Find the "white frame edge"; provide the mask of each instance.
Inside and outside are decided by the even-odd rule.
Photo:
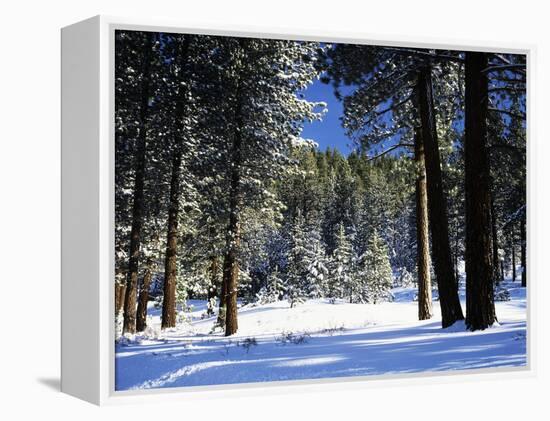
[[[61,201],[62,237],[61,275],[62,279],[61,300],[62,304],[61,330],[62,334],[61,353],[61,391],[91,402],[99,403],[100,366],[99,361],[100,339],[99,324],[100,304],[99,260],[100,244],[98,235],[100,231],[98,216],[99,208],[99,135],[100,112],[99,108],[100,78],[99,60],[101,56],[99,38],[100,18],[94,18],[62,29],[61,131],[62,135]]]
[[[478,369],[455,372],[428,372],[422,373],[227,385],[171,388],[142,391],[114,391],[114,323],[111,316],[114,310],[114,30],[123,29],[284,39],[317,40],[348,43],[457,49],[528,54],[528,113],[527,117],[528,165],[527,196],[528,204],[528,266],[533,269],[532,228],[537,219],[532,177],[536,145],[532,138],[535,53],[535,45],[514,45],[491,42],[431,39],[425,38],[381,37],[363,33],[351,33],[293,28],[271,28],[237,25],[189,24],[167,20],[97,16],[62,29],[62,307],[62,368],[61,391],[98,405],[166,401],[181,399],[207,399],[215,397],[237,397],[270,394],[348,390],[359,386],[363,388],[458,382],[532,377],[536,375],[535,335],[536,327],[536,304],[532,298],[536,296],[536,282],[529,281],[527,313],[527,366],[515,368]]]

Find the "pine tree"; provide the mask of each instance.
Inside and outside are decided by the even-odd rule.
[[[359,258],[360,264],[360,275],[364,282],[364,286],[361,292],[363,298],[368,302],[375,304],[392,298],[391,291],[393,282],[387,247],[376,231],[374,230],[368,243],[367,251]]]
[[[284,282],[279,273],[278,267],[276,267],[275,270],[268,275],[266,285],[262,287],[257,295],[257,301],[261,304],[266,304],[276,302],[280,300],[284,297],[285,291],[285,286]]]
[[[286,279],[285,286],[287,298],[291,308],[298,304],[303,303],[307,297],[308,291],[307,279],[309,263],[309,258],[306,244],[305,223],[300,211],[292,223],[289,240],[289,247],[287,256]]]
[[[343,99],[344,107],[343,123],[350,136],[358,140],[359,145],[365,150],[374,150],[374,158],[383,156],[393,151],[413,146],[414,127],[420,123],[424,145],[427,177],[429,212],[432,230],[432,250],[434,267],[437,277],[442,315],[442,326],[446,327],[463,318],[454,275],[448,232],[447,206],[442,184],[441,166],[436,126],[436,113],[452,115],[456,112],[456,96],[460,95],[456,76],[460,57],[456,52],[415,49],[401,49],[371,46],[339,45],[327,52],[326,63],[329,75],[327,82],[332,80],[337,90],[342,84],[355,85],[354,91]],[[451,89],[440,89],[436,98],[433,94],[432,69],[437,69],[437,84]],[[384,142],[392,138],[392,145],[386,146]],[[376,147],[385,148],[378,153]],[[434,104],[434,97],[437,101],[437,108]]]
[[[223,270],[223,277],[226,299],[226,335],[233,335],[237,330],[237,297],[239,280],[243,230],[243,213],[246,206],[255,209],[268,209],[275,199],[268,189],[269,185],[287,171],[293,164],[289,157],[290,149],[303,143],[299,137],[304,120],[318,119],[319,115],[315,110],[317,104],[304,101],[297,96],[297,91],[305,88],[317,75],[315,63],[319,46],[313,43],[236,38],[228,38],[223,41],[226,47],[227,59],[221,76],[224,82],[227,120],[226,132],[229,139],[223,139],[219,152],[227,167],[227,177],[229,181],[227,211],[226,243]]]
[[[310,298],[320,298],[325,296],[328,290],[329,274],[329,261],[326,254],[325,249],[321,241],[319,231],[316,227],[308,231],[306,246],[307,248],[307,270],[306,274],[307,296]]]
[[[432,294],[430,265],[429,242],[428,203],[427,197],[426,178],[426,173],[424,159],[424,149],[420,131],[418,129],[415,135],[415,159],[418,165],[417,169],[416,190],[416,218],[417,240],[417,262],[418,284],[418,310],[419,320],[425,320],[432,318]]]
[[[144,218],[144,209],[145,203],[144,192],[147,152],[147,134],[149,118],[149,100],[153,93],[152,69],[155,54],[153,50],[156,46],[153,33],[141,33],[135,32],[131,34],[119,32],[118,40],[120,44],[126,42],[134,44],[140,52],[137,65],[137,69],[127,66],[126,71],[137,75],[138,81],[131,88],[137,96],[130,95],[128,91],[124,92],[131,98],[140,98],[128,106],[136,110],[134,114],[138,123],[136,125],[136,146],[134,166],[134,180],[132,202],[132,221],[129,245],[129,258],[124,305],[124,332],[135,333],[136,329],[136,321],[138,282],[138,276],[142,229]],[[119,116],[125,112],[119,108]],[[119,59],[123,59],[128,56],[120,56]]]
[[[323,236],[327,246],[327,252],[332,255],[337,245],[337,238],[339,234],[339,226],[341,223],[350,234],[357,227],[360,210],[360,205],[362,193],[362,186],[359,179],[353,175],[350,166],[345,157],[335,150],[331,158],[328,194],[326,198],[326,203],[325,214],[323,222]]]
[[[477,330],[484,329],[492,325],[496,320],[494,301],[494,274],[492,250],[490,172],[486,141],[487,143],[488,81],[484,71],[488,64],[487,53],[471,52],[466,52],[465,126],[465,181],[466,203],[466,297],[467,301],[466,324],[470,330]]]
[[[492,65],[496,68],[494,74],[489,74],[489,101],[492,105],[488,111],[488,119],[487,136],[491,179],[492,215],[496,215],[496,230],[497,244],[504,249],[502,254],[498,249],[498,256],[506,259],[506,266],[501,259],[502,266],[510,267],[510,274],[515,275],[515,263],[516,255],[515,250],[526,251],[522,246],[522,221],[525,212],[526,178],[526,130],[524,117],[526,97],[525,76],[520,67],[517,71],[507,70],[498,70],[498,66]],[[521,64],[524,60],[523,56],[511,56],[503,58],[515,64]],[[495,251],[492,258],[495,262]],[[504,267],[501,271],[504,277]]]
[[[219,325],[229,336],[237,331],[237,296],[242,304],[257,300],[265,304],[286,297],[293,306],[309,298],[347,299],[351,302],[378,302],[391,298],[392,275],[400,279],[418,266],[420,319],[430,316],[430,280],[438,284],[444,327],[462,316],[457,291],[461,259],[466,255],[467,269],[468,324],[472,329],[485,327],[491,310],[491,292],[485,268],[505,263],[513,269],[521,263],[522,285],[526,285],[526,260],[525,109],[525,56],[487,53],[485,67],[474,79],[468,65],[467,102],[462,94],[465,81],[464,60],[470,53],[409,48],[339,45],[322,48],[316,43],[207,36],[117,31],[115,73],[115,308],[118,334],[146,328],[149,290],[162,297],[164,327],[174,327],[179,318],[175,308],[187,309],[187,298],[208,300],[212,311],[215,297],[220,297]],[[301,139],[303,122],[321,118],[324,105],[303,100],[302,92],[325,69],[338,90],[345,84],[343,125],[357,149],[345,157],[338,149],[318,150],[313,141]],[[486,99],[472,100],[472,83],[486,77]],[[430,278],[428,226],[431,230],[431,251],[435,277]],[[472,189],[472,174],[484,178],[478,190]],[[483,208],[483,218],[472,212],[474,205]]]
[[[353,278],[352,266],[353,252],[351,243],[346,234],[343,224],[341,222],[337,227],[335,244],[335,248],[330,261],[330,279],[328,287],[328,296],[333,299],[348,297],[353,297]]]
[[[196,94],[191,88],[194,77],[193,63],[188,57],[193,54],[194,40],[190,35],[177,35],[169,38],[166,49],[171,53],[171,64],[169,76],[171,78],[168,86],[172,93],[165,99],[169,102],[165,112],[172,117],[175,123],[170,131],[172,138],[170,164],[170,186],[167,225],[167,238],[164,271],[163,303],[162,312],[162,328],[176,327],[177,277],[177,262],[180,233],[181,203],[184,197],[182,181],[182,168],[188,160],[196,159],[194,152],[194,140],[190,133],[190,127],[194,122],[192,116],[197,111],[190,106],[190,99]]]
[[[144,331],[147,325],[146,323],[147,317],[147,308],[149,293],[149,289],[151,284],[153,273],[153,268],[149,265],[152,265],[148,261],[140,288],[138,298],[137,314],[136,323],[136,331],[140,332]]]
[[[437,281],[442,318],[442,327],[447,327],[464,318],[458,294],[458,281],[455,276],[449,237],[449,228],[447,212],[447,201],[443,187],[441,163],[435,116],[432,76],[432,66],[424,66],[418,71],[417,87],[420,119],[421,123],[421,136],[424,148],[428,201],[428,210],[432,242],[433,263]]]

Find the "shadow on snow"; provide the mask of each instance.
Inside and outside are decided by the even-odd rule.
[[[346,330],[330,335],[313,334],[300,344],[285,343],[272,335],[257,338],[257,345],[244,346],[244,338],[237,339],[203,336],[209,340],[182,336],[180,340],[152,341],[146,344],[118,345],[116,359],[116,389],[171,387],[270,381],[421,372],[525,365],[525,321],[504,324],[482,332],[452,331],[441,329],[439,322],[417,322],[421,325]]]

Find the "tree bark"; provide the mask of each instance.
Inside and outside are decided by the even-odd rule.
[[[428,210],[426,175],[424,153],[424,147],[422,141],[420,129],[415,129],[415,159],[417,167],[416,190],[416,223],[417,245],[418,289],[418,309],[419,320],[425,320],[432,318],[432,299],[429,250],[429,233]]]
[[[498,247],[498,234],[497,225],[496,214],[493,195],[491,194],[490,206],[491,220],[492,249],[492,261],[494,272],[494,281],[497,286],[502,279],[503,281],[503,275],[500,270]]]
[[[511,247],[512,261],[512,282],[515,282],[517,277],[516,270],[516,258],[515,253],[516,253],[514,245],[513,246],[513,242]]]
[[[124,309],[124,302],[125,296],[126,284],[125,280],[122,282],[115,282],[115,316],[118,316]]]
[[[172,159],[172,169],[170,189],[170,198],[168,216],[168,223],[167,240],[163,289],[163,299],[161,329],[176,327],[176,291],[177,269],[177,255],[179,234],[178,229],[180,186],[180,170],[182,159],[182,153],[181,148],[177,148]]]
[[[139,262],[141,241],[141,233],[144,215],[144,186],[146,163],[147,137],[147,117],[149,109],[151,52],[153,43],[153,33],[147,35],[144,51],[142,70],[139,119],[139,128],[135,166],[135,174],[133,198],[132,223],[127,281],[124,304],[124,319],[123,332],[135,333],[136,329],[136,311],[137,289]]]
[[[184,134],[183,119],[185,111],[185,104],[186,92],[183,88],[179,94],[176,103],[175,113],[176,129],[173,155],[172,160],[169,203],[167,227],[167,240],[165,260],[165,265],[163,289],[163,299],[161,329],[176,327],[176,293],[177,271],[177,257],[179,234],[178,230],[181,192],[181,167],[183,156],[183,138]],[[186,60],[190,42],[190,38],[186,36],[180,49],[179,54],[182,61]]]
[[[494,301],[494,289],[493,282],[494,278],[491,218],[491,200],[489,162],[487,150],[487,139],[488,81],[483,71],[487,66],[488,61],[486,53],[476,52],[466,52],[465,67],[465,179],[466,235],[466,325],[472,331],[485,329],[493,324],[496,320]]]
[[[210,316],[214,315],[214,306],[211,306],[211,300],[216,298],[218,295],[218,288],[217,281],[219,268],[218,257],[214,255],[210,257],[211,262],[210,267],[210,271],[211,277],[210,286],[207,293],[207,315]]]
[[[224,258],[223,269],[223,282],[225,289],[225,336],[229,336],[236,333],[238,329],[237,310],[237,303],[238,281],[240,269],[239,264],[239,254],[241,239],[241,211],[242,203],[241,180],[241,167],[243,163],[242,149],[243,145],[242,131],[244,126],[243,115],[243,93],[241,92],[240,75],[236,79],[235,91],[234,122],[231,150],[229,178],[230,176],[229,223],[227,228],[226,245],[226,254]],[[244,42],[244,40],[240,40],[239,45],[242,50]]]
[[[242,157],[241,154],[242,141],[239,129],[234,136],[232,148],[230,200],[230,212],[227,239],[227,252],[224,260],[223,275],[225,287],[226,304],[225,321],[225,336],[229,336],[237,332],[238,328],[237,313],[237,295],[239,271],[240,271],[239,265],[238,254],[240,248],[241,234],[240,208],[241,206],[240,180],[241,178],[240,169]]]
[[[522,287],[526,287],[527,285],[526,251],[527,240],[526,239],[526,212],[525,210],[521,223],[521,258],[522,272],[521,277]]]
[[[442,176],[433,101],[433,91],[430,66],[426,66],[419,70],[418,79],[418,95],[420,116],[422,131],[422,138],[425,154],[429,222],[432,240],[432,254],[442,316],[442,328],[447,327],[464,318],[458,294],[457,280],[454,275],[452,257],[449,236],[449,229],[446,198],[443,191]]]
[[[149,295],[149,289],[151,284],[153,272],[151,266],[153,262],[148,262],[148,265],[145,271],[140,292],[139,294],[137,312],[136,327],[136,331],[140,332],[144,331],[147,326],[147,307]]]
[[[220,290],[220,294],[219,298],[220,300],[219,305],[219,309],[217,321],[217,325],[221,326],[221,327],[225,328],[226,303],[227,293],[227,289],[225,276],[222,277],[222,282]]]
[[[458,280],[459,278],[459,269],[458,265],[459,261],[459,240],[458,227],[455,231],[454,238],[454,248],[453,259],[454,271],[455,279]]]
[[[219,261],[218,256],[212,256],[211,259],[210,271],[211,275],[211,287],[208,293],[207,299],[215,298],[218,294],[218,287],[217,283],[219,268]]]

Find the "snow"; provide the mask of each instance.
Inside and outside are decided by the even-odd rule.
[[[159,338],[138,336],[118,343],[116,347],[116,390],[122,390],[256,382],[441,371],[520,366],[526,365],[526,305],[525,288],[521,288],[518,283],[504,283],[510,292],[511,301],[496,302],[496,310],[499,323],[484,331],[468,332],[461,321],[446,329],[440,327],[439,303],[434,301],[434,319],[423,321],[417,321],[417,303],[413,301],[416,291],[413,287],[393,289],[394,301],[377,304],[351,304],[339,301],[332,305],[328,300],[310,300],[291,309],[286,301],[262,305],[241,307],[239,311],[239,329],[237,334],[226,339],[221,332],[211,333],[215,318],[201,318],[206,311],[206,301],[189,301],[193,306],[190,323],[161,333]],[[152,316],[152,331],[160,332],[160,310],[151,307],[149,312]]]

